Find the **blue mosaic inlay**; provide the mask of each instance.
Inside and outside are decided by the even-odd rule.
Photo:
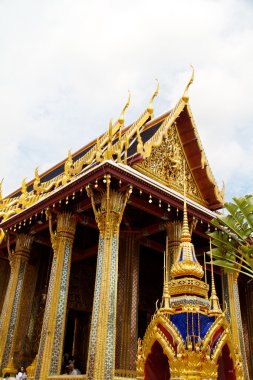
[[[61,354],[60,356],[62,345],[64,329],[64,326],[63,326],[66,308],[68,287],[69,279],[69,268],[71,261],[71,249],[69,244],[67,241],[65,248],[63,264],[61,276],[60,290],[57,309],[55,329],[54,332],[54,336],[50,368],[49,375],[54,375],[58,374],[58,370],[59,362],[61,362]]]
[[[89,356],[88,361],[87,380],[94,380],[94,365],[96,349],[97,333],[98,319],[100,299],[101,278],[102,276],[102,267],[104,247],[104,240],[100,238],[99,241],[97,263],[96,278],[94,296],[92,314],[91,329],[90,333],[89,348]]]
[[[117,284],[118,260],[118,237],[114,237],[112,241],[111,263],[110,268],[110,277],[109,292],[108,315],[107,327],[106,346],[104,372],[104,380],[112,380],[113,378],[115,348],[116,328],[116,306]]]
[[[187,313],[181,313],[183,314],[179,314],[171,315],[170,318],[171,322],[176,326],[180,333],[184,341],[185,342],[186,342],[187,334]],[[210,317],[206,315],[200,314],[199,313],[200,333],[200,338],[203,340],[206,334],[214,322],[215,321],[215,317]],[[192,313],[188,313],[188,334],[191,336],[196,336],[196,338],[199,334],[198,323],[198,314]]]
[[[240,302],[239,298],[238,285],[236,281],[234,284],[233,291],[234,289],[234,295],[236,311],[236,317],[239,335],[239,336],[241,351],[242,356],[244,365],[243,366],[244,371],[244,375],[246,379],[249,377],[247,369],[247,360],[245,348],[244,340],[242,323],[241,316]]]
[[[10,320],[7,337],[3,356],[2,360],[1,367],[4,368],[7,366],[9,359],[12,341],[16,322],[17,318],[18,311],[23,283],[25,266],[25,262],[21,261],[18,275],[18,279],[15,293],[12,308]]]
[[[227,307],[226,313],[225,313],[227,321],[230,322],[230,303],[229,296],[228,283],[228,279],[227,275],[223,273],[223,288],[224,302]]]
[[[13,271],[11,271],[10,279],[9,280],[7,289],[4,302],[2,309],[2,311],[0,321],[0,332],[2,329],[3,322],[6,316],[7,307],[9,303],[9,297],[10,291],[12,287],[13,277]]]
[[[46,305],[44,315],[43,325],[41,335],[40,344],[38,354],[37,364],[34,376],[34,380],[40,380],[40,376],[41,368],[43,357],[45,346],[48,329],[48,325],[51,306],[52,300],[52,296],[55,279],[56,269],[56,256],[54,255],[52,263],[50,278],[48,289]]]

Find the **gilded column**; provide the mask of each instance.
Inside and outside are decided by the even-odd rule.
[[[72,249],[76,225],[76,217],[70,213],[63,213],[58,215],[57,220],[57,227],[56,232],[53,232],[51,222],[51,216],[49,213],[49,225],[53,249],[54,253],[51,270],[46,303],[39,349],[37,359],[37,363],[34,376],[34,380],[46,380],[49,375],[55,375],[60,374],[62,359],[63,342],[65,325],[68,289],[71,263]]]
[[[123,236],[122,243],[120,247],[119,262],[118,302],[117,309],[117,330],[116,353],[116,368],[127,370],[135,370],[136,362],[138,319],[138,293],[139,271],[139,243],[136,237],[136,233],[131,231],[126,231]]]
[[[89,346],[87,372],[87,380],[112,380],[114,375],[115,363],[116,318],[117,299],[118,261],[119,229],[126,203],[131,191],[122,192],[111,189],[110,184],[110,176],[106,176],[106,191],[101,190],[99,196],[96,200],[100,202],[100,208],[96,209],[95,201],[93,191],[89,185],[86,190],[91,199],[93,208],[100,233],[99,238],[98,254],[92,316]]]
[[[223,297],[227,307],[226,317],[231,322],[232,335],[235,346],[237,349],[239,354],[241,354],[243,363],[244,377],[245,380],[249,380],[249,376],[247,360],[245,347],[243,333],[239,295],[237,279],[238,275],[231,272],[229,273],[223,274]]]
[[[27,264],[33,240],[32,235],[20,234],[17,238],[15,250],[14,252],[9,249],[9,257],[11,269],[11,273],[0,320],[0,365],[3,372],[7,372],[3,369],[14,371],[12,358],[16,343],[17,327],[17,321],[19,316],[22,311],[22,303],[21,297],[24,280],[27,276]]]
[[[6,292],[7,290],[10,274],[10,270],[8,260],[2,259],[0,257],[0,316],[5,297]]]
[[[182,221],[174,220],[176,221],[166,222],[165,225],[167,236],[167,241],[168,257],[169,261],[168,266],[171,270],[171,268],[177,256],[178,248],[179,247],[181,242],[182,228]]]
[[[251,349],[253,346],[253,283],[251,279],[247,284],[245,291],[246,295],[245,300],[244,311],[246,308],[247,318],[248,342],[249,352],[248,354],[249,366],[249,367],[251,374],[251,379],[253,376],[253,358],[251,353]]]

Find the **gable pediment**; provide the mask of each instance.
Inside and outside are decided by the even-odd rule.
[[[184,188],[184,161],[185,163],[186,192],[188,197],[202,204],[207,205],[202,195],[194,178],[179,136],[176,123],[173,123],[168,130],[159,147],[153,147],[150,156],[142,161],[134,165],[135,169],[175,190],[183,194]]]

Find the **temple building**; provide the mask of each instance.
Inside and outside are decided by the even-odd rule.
[[[219,190],[203,149],[189,104],[188,89],[193,80],[193,74],[182,96],[172,109],[159,117],[154,117],[153,103],[158,93],[158,85],[147,107],[137,120],[125,128],[124,117],[130,102],[130,96],[116,122],[110,122],[108,130],[101,136],[75,153],[68,152],[68,157],[43,175],[35,168],[35,178],[27,183],[23,179],[21,188],[4,198],[0,197],[0,376],[8,373],[15,374],[21,365],[27,367],[28,379],[41,380],[74,379],[101,380],[125,379],[152,380],[248,380],[253,378],[253,362],[250,348],[253,343],[252,285],[242,274],[227,272],[212,266],[212,245],[208,234],[215,229],[211,222],[224,203],[224,192]],[[66,361],[67,357],[74,357],[75,365],[81,371],[80,375],[66,375]]]

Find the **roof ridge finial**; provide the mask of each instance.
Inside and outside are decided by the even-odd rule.
[[[151,116],[153,116],[154,110],[153,106],[153,102],[155,98],[158,94],[159,90],[159,83],[158,79],[155,79],[157,82],[156,88],[154,93],[151,98],[149,104],[147,108],[147,110]]]
[[[109,122],[108,135],[108,141],[107,148],[104,154],[104,159],[112,160],[113,150],[112,144],[113,138],[113,130],[112,117]]]
[[[215,285],[213,268],[212,251],[212,247],[211,238],[209,241],[210,245],[210,249],[211,267],[211,291],[210,304],[210,308],[209,315],[214,316],[216,316],[222,313],[219,302],[219,299],[217,295]]]
[[[194,81],[194,77],[195,71],[193,66],[191,65],[190,65],[192,69],[192,74],[190,79],[185,89],[183,94],[182,99],[185,103],[188,103],[189,99],[188,90],[190,86],[193,82]]]
[[[24,177],[22,181],[21,189],[21,193],[23,194],[27,194],[28,193],[27,190],[27,186],[26,181],[27,177]]]
[[[131,98],[131,94],[129,90],[128,91],[128,99],[118,119],[118,123],[119,123],[121,127],[124,123],[125,119],[125,112],[128,107],[129,107]]]

